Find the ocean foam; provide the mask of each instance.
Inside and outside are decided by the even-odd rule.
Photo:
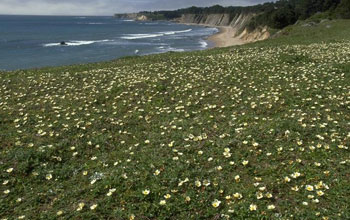
[[[186,29],[188,30],[178,31],[174,31],[177,33],[182,33],[191,32],[193,30],[191,29]]]
[[[162,32],[158,32],[165,35],[172,35],[176,34],[181,33],[191,32],[193,30],[191,29],[186,29],[188,30],[174,31]]]
[[[165,47],[162,46],[157,48],[162,52],[184,52],[185,50],[186,49],[177,48],[169,47],[171,46]]]
[[[209,45],[208,44],[206,41],[202,40],[199,42],[201,47],[204,48],[205,48]]]
[[[64,43],[66,43],[65,45],[61,45],[61,43],[53,43],[43,44],[44,47],[62,46],[77,46],[88,45],[96,43],[108,42],[111,40],[100,40],[96,41],[69,41]]]
[[[129,40],[136,39],[151,38],[157,37],[164,36],[164,34],[131,34],[127,35],[123,37],[121,37],[121,39],[125,39]]]
[[[190,32],[193,30],[191,29],[186,29],[188,30],[174,31],[161,32],[149,34],[128,34],[122,37],[121,38],[121,39],[125,39],[129,40],[138,39],[148,38],[161,37],[167,35],[174,35],[179,33],[183,33]]]

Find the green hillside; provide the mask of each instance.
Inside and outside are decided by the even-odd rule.
[[[350,151],[350,20],[333,20],[320,23],[308,21],[289,27],[278,34],[277,38],[244,46],[185,53],[171,53],[139,57],[130,57],[102,63],[6,72],[0,74],[0,219],[233,219],[350,219]]]

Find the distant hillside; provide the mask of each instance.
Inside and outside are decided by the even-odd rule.
[[[215,22],[211,19],[211,23],[222,25],[229,25],[238,17],[243,15],[255,15],[250,17],[249,22],[245,22],[247,27],[253,30],[258,27],[267,26],[276,29],[281,29],[294,23],[299,20],[304,20],[316,14],[323,12],[323,16],[326,18],[350,18],[350,0],[281,0],[274,3],[266,3],[253,6],[243,7],[223,7],[219,5],[215,5],[211,7],[193,7],[171,11],[161,11],[149,12],[145,11],[131,14],[117,14],[116,17],[123,18],[130,18],[138,20],[171,20],[184,21],[184,15],[186,17],[185,21],[188,23],[198,23],[207,24],[206,19],[208,15],[217,14],[225,15],[224,17],[220,17]],[[192,15],[193,20],[188,20],[189,15]]]

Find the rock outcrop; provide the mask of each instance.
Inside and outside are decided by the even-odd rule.
[[[270,38],[271,34],[269,33],[268,28],[266,25],[265,27],[261,27],[257,28],[256,29],[252,31],[248,31],[248,30],[246,27],[243,31],[238,37],[246,42],[254,42],[262,40],[266,40],[266,39]]]

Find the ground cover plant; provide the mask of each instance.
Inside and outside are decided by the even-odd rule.
[[[349,25],[348,21],[330,22],[313,28],[323,29],[323,25],[330,25],[331,33],[309,39],[300,35],[305,29],[301,26],[295,27],[281,38],[244,46],[187,53],[171,53],[141,57],[131,57],[103,63],[7,72],[0,73],[0,219],[349,219],[350,177],[350,141],[350,41],[345,33]]]

